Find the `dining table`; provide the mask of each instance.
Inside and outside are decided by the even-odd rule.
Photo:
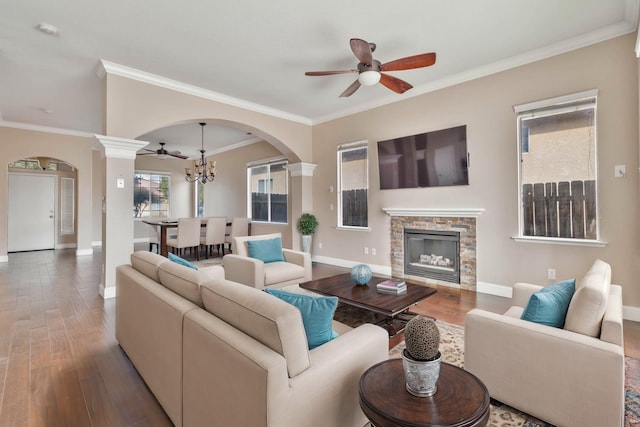
[[[178,224],[178,220],[176,219],[156,220],[148,219],[141,222],[155,227],[159,227],[160,231],[158,232],[160,238],[159,247],[159,251],[160,255],[166,257],[168,253],[167,240],[168,234],[167,230],[170,228],[177,228]],[[206,227],[207,219],[209,218],[202,218],[201,227]],[[226,222],[227,227],[231,226],[231,222]]]

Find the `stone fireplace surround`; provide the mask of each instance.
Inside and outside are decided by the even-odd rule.
[[[410,279],[419,283],[440,285],[475,291],[477,284],[476,259],[476,218],[485,210],[463,208],[441,209],[400,208],[382,208],[391,218],[390,234],[391,248],[391,268],[393,277]],[[404,228],[423,230],[455,231],[460,233],[460,285],[452,283],[423,277],[406,275],[404,271]]]

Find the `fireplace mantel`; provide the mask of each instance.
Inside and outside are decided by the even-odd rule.
[[[382,210],[390,216],[401,216],[424,217],[478,217],[484,212],[485,208],[405,208],[383,208]]]

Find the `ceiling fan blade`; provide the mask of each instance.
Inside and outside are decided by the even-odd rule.
[[[310,76],[322,76],[339,74],[352,73],[357,72],[356,68],[351,70],[347,70],[329,71],[315,71],[305,72],[305,75]]]
[[[188,156],[180,154],[179,152],[168,152],[170,153],[166,153],[170,156],[182,159],[188,159]]]
[[[381,73],[381,77],[380,82],[382,84],[386,87],[395,92],[401,94],[413,87],[412,85],[405,81],[397,78],[390,75],[384,74]]]
[[[353,38],[350,41],[350,45],[353,52],[356,57],[362,64],[371,65],[373,60],[372,55],[371,47],[369,43],[361,39]]]
[[[359,81],[355,80],[348,88],[339,95],[339,97],[348,97],[352,95],[355,91],[359,89],[361,85]]]
[[[427,53],[403,58],[388,62],[384,64],[380,65],[380,71],[396,71],[412,69],[425,67],[430,66],[434,64],[436,60],[436,53],[432,52],[431,53]]]
[[[139,152],[135,154],[137,155],[141,155],[139,156],[148,155],[156,155],[156,152],[154,151],[152,152]]]

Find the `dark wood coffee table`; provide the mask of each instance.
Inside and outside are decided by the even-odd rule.
[[[432,426],[481,427],[487,424],[490,413],[490,397],[486,386],[474,375],[462,369],[442,362],[435,396],[429,397],[417,397],[406,391],[404,373],[401,359],[390,359],[373,366],[363,373],[359,383],[360,406],[367,417],[376,427],[415,427]]]
[[[356,285],[351,279],[350,273],[344,273],[333,276],[305,282],[298,284],[301,288],[324,295],[338,297],[340,302],[373,312],[382,316],[383,324],[392,336],[402,331],[407,319],[406,313],[409,308],[424,299],[436,293],[436,289],[424,286],[407,283],[407,292],[399,295],[393,295],[378,293],[376,289],[377,284],[389,278],[373,276],[367,285]]]

